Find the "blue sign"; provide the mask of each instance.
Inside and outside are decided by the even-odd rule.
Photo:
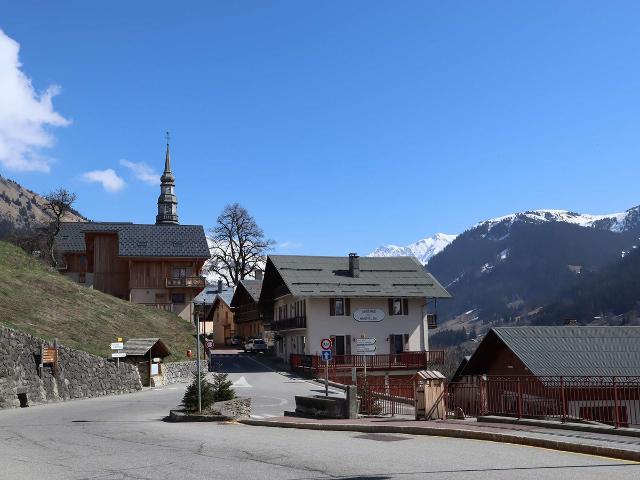
[[[323,361],[327,362],[331,360],[332,356],[332,351],[330,350],[324,350],[326,351],[322,351],[322,357]]]

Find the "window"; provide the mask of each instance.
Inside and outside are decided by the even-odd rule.
[[[396,298],[392,298],[394,299],[389,299],[389,315],[393,316],[404,315],[408,315],[408,299]]]
[[[172,270],[172,278],[183,278],[187,277],[187,271],[186,267],[174,267]]]
[[[350,299],[346,298],[335,298],[330,300],[330,316],[345,316],[343,315],[350,316]]]
[[[185,302],[185,294],[183,293],[174,293],[171,295],[171,299],[172,303],[177,304],[184,304]]]

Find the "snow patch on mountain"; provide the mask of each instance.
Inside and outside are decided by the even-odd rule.
[[[607,229],[616,232],[621,232],[632,226],[631,223],[636,222],[638,206],[625,212],[602,215],[582,214],[565,210],[543,209],[510,214],[477,223],[473,228],[486,227],[488,232],[497,225],[505,225],[509,226],[518,221],[530,223],[557,222],[562,222],[569,223],[584,227]]]
[[[452,242],[458,236],[450,234],[438,233],[430,237],[426,238],[405,246],[389,245],[385,245],[377,248],[368,256],[377,257],[410,256],[414,256],[425,266],[430,259],[441,251]]]

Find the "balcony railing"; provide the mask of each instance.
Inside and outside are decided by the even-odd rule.
[[[394,354],[359,355],[335,355],[329,362],[329,370],[359,368],[364,368],[365,364],[369,370],[416,370],[429,369],[436,365],[444,365],[444,351],[436,350],[421,352],[402,352]],[[292,354],[290,360],[292,369],[308,369],[312,372],[317,372],[322,370],[325,364],[320,355],[304,355]]]
[[[271,330],[277,331],[279,330],[302,329],[306,328],[306,316],[295,316],[297,317],[286,318],[288,319],[273,320],[270,322]]]
[[[186,277],[168,278],[166,280],[166,288],[205,288],[205,278],[200,276],[190,276]]]

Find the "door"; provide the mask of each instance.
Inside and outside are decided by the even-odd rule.
[[[404,336],[400,334],[390,334],[390,354],[395,354],[403,352],[404,342]]]

